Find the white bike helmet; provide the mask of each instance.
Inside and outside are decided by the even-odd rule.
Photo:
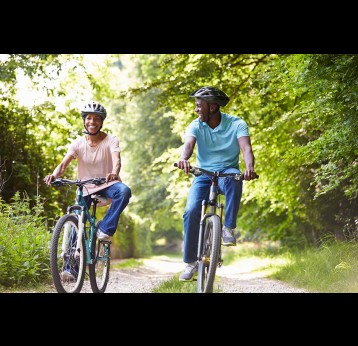
[[[81,107],[81,115],[83,119],[89,114],[98,114],[102,119],[103,121],[106,117],[106,113],[107,114],[105,109],[102,105],[95,101],[92,101],[85,104]]]

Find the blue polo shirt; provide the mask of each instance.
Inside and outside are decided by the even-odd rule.
[[[198,118],[190,123],[186,130],[185,137],[191,136],[196,138],[196,142],[197,146],[196,151],[196,166],[211,171],[221,171],[227,168],[235,168],[239,169],[239,159],[240,149],[238,139],[243,136],[249,136],[248,126],[245,121],[238,117],[221,112],[221,121],[219,125],[213,129],[204,122],[200,121]]]

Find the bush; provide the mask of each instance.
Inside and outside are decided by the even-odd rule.
[[[143,227],[136,222],[128,213],[121,215],[117,230],[114,236],[115,240],[111,249],[111,258],[128,258],[135,257],[133,258],[145,257],[151,255],[151,249],[150,230],[147,229],[147,227]]]
[[[22,200],[19,193],[17,192],[13,198],[11,203],[7,204],[0,198],[0,286],[7,287],[17,287],[27,285],[42,283],[50,279],[49,250],[51,235],[47,230],[44,220],[40,215],[43,211],[43,203],[37,198],[35,205],[31,207],[29,198],[26,194]]]

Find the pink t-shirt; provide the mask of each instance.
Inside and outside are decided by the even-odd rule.
[[[112,152],[120,152],[119,142],[118,137],[108,134],[97,146],[93,147],[89,146],[85,136],[79,138],[72,142],[67,153],[72,155],[77,160],[78,170],[78,174],[77,179],[82,180],[99,177],[106,177],[107,174],[112,172],[113,167],[112,156]],[[100,186],[98,186],[91,184],[86,185],[83,191],[85,196],[89,194],[92,194],[116,183],[118,183],[118,179],[104,184]]]

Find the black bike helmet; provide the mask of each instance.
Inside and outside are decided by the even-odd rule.
[[[91,101],[83,105],[81,109],[81,115],[83,119],[89,114],[99,114],[103,121],[106,117],[106,113],[107,114],[105,109],[102,105],[95,101]]]
[[[189,96],[190,97],[200,98],[209,103],[216,103],[221,106],[225,106],[229,101],[230,100],[228,96],[223,92],[217,88],[216,87],[206,86],[207,87],[202,87],[191,93]]]

